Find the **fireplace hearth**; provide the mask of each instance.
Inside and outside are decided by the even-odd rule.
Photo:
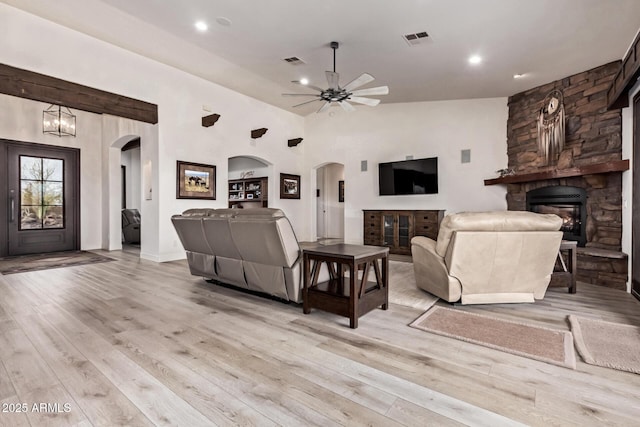
[[[587,198],[585,189],[569,186],[548,186],[526,192],[526,207],[528,211],[547,214],[555,214],[561,217],[563,221],[561,229],[563,232],[563,239],[568,240],[577,241],[579,246],[584,247],[587,241],[586,232],[586,202]]]

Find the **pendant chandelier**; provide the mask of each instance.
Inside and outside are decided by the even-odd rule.
[[[60,137],[65,136],[76,136],[76,116],[72,114],[68,107],[57,106],[52,104],[47,109],[43,111],[43,133],[55,135]]]

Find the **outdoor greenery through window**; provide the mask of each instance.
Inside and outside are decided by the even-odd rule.
[[[63,183],[63,160],[37,157],[20,156],[20,180],[21,196],[20,200],[21,222],[20,226],[21,230],[30,229],[41,229],[64,228]]]

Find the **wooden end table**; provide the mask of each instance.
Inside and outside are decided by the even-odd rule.
[[[557,271],[552,273],[552,276],[564,277],[568,277],[568,292],[574,294],[577,292],[577,282],[576,278],[577,272],[577,242],[573,241],[563,240],[559,248],[558,257],[562,265],[562,271]],[[563,250],[569,251],[568,252],[566,263],[562,255]]]
[[[303,297],[303,313],[309,314],[312,307],[350,318],[350,327],[354,329],[358,327],[358,318],[379,306],[384,310],[388,310],[388,247],[354,245],[348,244],[333,244],[303,251],[304,278]],[[330,280],[318,283],[320,270],[323,263],[327,264]],[[376,282],[367,280],[371,267],[375,273]],[[358,279],[358,271],[359,267],[363,269],[362,279]],[[349,271],[349,278],[345,277],[345,271]]]

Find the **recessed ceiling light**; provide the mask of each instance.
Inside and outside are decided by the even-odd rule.
[[[203,21],[197,21],[195,24],[196,29],[201,32],[203,32],[207,31],[208,27],[208,25]]]
[[[482,62],[482,58],[481,57],[477,55],[470,56],[468,60],[470,64],[476,65]]]
[[[300,84],[305,85],[307,85],[309,82],[310,81],[306,78],[301,78],[300,80]]]
[[[220,16],[222,17],[217,17],[216,20],[217,23],[222,26],[231,26],[232,22],[230,19]]]
[[[523,78],[526,75],[524,74],[514,74],[513,77],[515,79]]]

